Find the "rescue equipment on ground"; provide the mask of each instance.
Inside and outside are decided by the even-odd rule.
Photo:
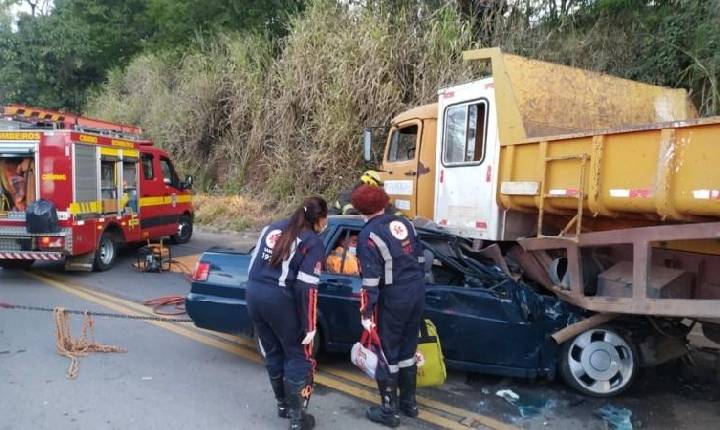
[[[58,233],[60,230],[58,223],[58,218],[57,211],[53,203],[44,199],[33,201],[33,202],[28,205],[26,213],[26,226],[27,232],[32,234],[53,233]]]
[[[95,352],[126,352],[126,349],[116,346],[97,343],[94,339],[94,321],[87,311],[84,314],[81,334],[80,338],[76,339],[72,337],[69,314],[64,308],[58,307],[54,309],[54,314],[56,333],[56,347],[57,353],[70,359],[70,363],[65,376],[69,379],[76,379],[79,373],[79,358],[86,356],[90,353]]]
[[[418,345],[418,355],[420,358],[418,362],[417,387],[423,387],[438,386],[444,384],[447,376],[446,367],[439,337],[434,323],[430,319],[425,319],[421,327]]]
[[[159,241],[161,242],[155,243],[148,241],[148,244],[139,249],[137,260],[135,267],[142,272],[160,273],[166,271],[171,271],[172,257],[171,249],[163,244],[163,240]]]
[[[381,365],[387,367],[388,365],[381,347],[381,343],[378,335],[376,329],[363,331],[360,341],[353,346],[351,352],[351,362],[373,380],[375,380],[378,369]]]

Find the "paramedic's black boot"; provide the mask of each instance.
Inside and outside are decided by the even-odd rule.
[[[366,415],[369,420],[388,427],[394,428],[400,425],[400,418],[398,412],[397,383],[397,376],[394,380],[384,381],[378,381],[378,386],[381,397],[381,405],[368,408]]]
[[[407,416],[413,418],[417,417],[419,413],[415,397],[416,391],[417,366],[413,364],[413,366],[401,368],[399,372],[399,408],[402,413]]]
[[[275,377],[270,377],[271,384],[275,397],[277,401],[277,413],[280,418],[288,418],[288,404],[286,399],[284,383],[282,375]]]
[[[306,406],[309,399],[309,394],[306,398],[301,395],[308,385],[304,382],[299,384],[287,381],[285,383],[285,391],[288,404],[288,414],[290,419],[289,428],[291,430],[310,430],[314,428],[315,424],[315,420],[313,416],[305,412]]]

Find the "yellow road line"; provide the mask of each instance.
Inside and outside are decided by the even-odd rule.
[[[254,342],[237,336],[195,328],[188,328],[167,322],[155,321],[144,321],[156,326],[212,347],[218,348],[258,364],[263,364],[263,360],[254,349]],[[29,276],[44,283],[85,300],[97,303],[120,313],[137,316],[156,316],[144,305],[90,289],[81,285],[63,280],[46,273],[39,274],[31,272],[24,272]],[[325,368],[315,376],[315,381],[319,384],[373,403],[377,403],[374,384],[365,377],[334,368]],[[417,400],[419,404],[467,420],[497,430],[516,430],[516,428],[500,421],[418,395]],[[421,410],[420,419],[446,428],[467,430],[468,426],[426,410]],[[362,389],[335,379],[340,378],[363,386]],[[325,373],[334,376],[334,378],[323,375]],[[222,341],[215,338],[223,339],[229,342]],[[365,387],[369,388],[373,391],[368,391]]]

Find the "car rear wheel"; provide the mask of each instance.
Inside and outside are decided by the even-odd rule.
[[[109,232],[105,232],[100,239],[95,255],[95,268],[99,271],[105,271],[110,269],[114,264],[116,260],[118,248],[117,244],[113,237]]]
[[[184,244],[190,241],[193,233],[193,226],[191,218],[188,216],[184,215],[179,218],[178,225],[178,230],[177,234],[171,236],[171,241],[176,244]]]
[[[6,260],[0,261],[0,268],[8,270],[27,270],[31,267],[35,260],[26,260]]]
[[[564,344],[560,352],[560,373],[567,384],[582,393],[593,397],[609,397],[619,394],[630,386],[636,376],[638,356],[636,349],[615,327],[600,326],[586,331]]]

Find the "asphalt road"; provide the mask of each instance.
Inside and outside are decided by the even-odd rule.
[[[274,400],[260,359],[251,340],[199,330],[188,324],[101,318],[95,320],[95,340],[127,349],[125,353],[94,354],[80,360],[80,375],[75,381],[64,378],[69,360],[56,354],[53,317],[51,313],[0,309],[0,429],[125,429],[129,428],[230,429],[283,429],[288,424],[274,415]],[[644,371],[637,383],[621,397],[609,400],[583,398],[558,382],[528,381],[451,372],[444,387],[420,390],[421,420],[404,419],[403,428],[528,428],[604,429],[609,428],[597,413],[602,406],[610,405],[631,410],[634,428],[673,429],[715,429],[720,418],[720,385],[712,372],[712,356],[700,356],[698,368],[675,364]],[[149,311],[141,301],[163,295],[188,293],[189,284],[180,273],[142,274],[133,269],[134,251],[124,251],[115,269],[104,273],[64,273],[59,265],[36,265],[30,273],[0,270],[0,302],[147,316]],[[320,429],[379,429],[364,419],[364,410],[376,397],[371,382],[350,366],[346,356],[330,356],[320,363],[316,390],[310,406]],[[195,255],[212,245],[246,247],[254,241],[253,236],[198,233],[190,244],[173,248],[174,256],[190,265]],[[519,394],[526,408],[517,408],[494,394],[501,389],[510,389]],[[73,315],[73,334],[79,335],[81,318]]]

